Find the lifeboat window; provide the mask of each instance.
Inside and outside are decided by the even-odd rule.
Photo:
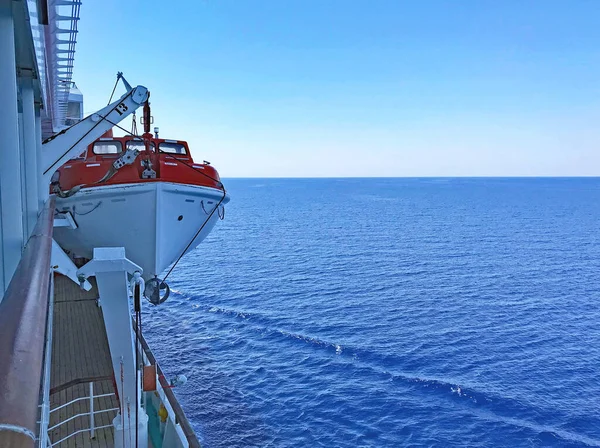
[[[161,152],[173,154],[177,154],[186,155],[187,153],[185,146],[183,144],[167,142],[164,142],[159,144],[159,151]]]
[[[144,141],[130,140],[126,142],[126,149],[132,149],[140,151],[145,151],[146,147]],[[155,150],[155,144],[151,142],[149,146],[150,146],[150,150],[153,151]]]
[[[94,143],[93,150],[94,154],[102,155],[107,154],[119,154],[122,150],[122,146],[120,141],[98,141]]]

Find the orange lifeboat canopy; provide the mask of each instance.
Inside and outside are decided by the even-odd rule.
[[[113,137],[111,129],[100,138],[92,143],[81,156],[66,163],[58,170],[60,187],[64,191],[80,185],[84,188],[107,185],[130,184],[149,182],[168,182],[209,187],[222,190],[219,174],[208,162],[195,163],[191,155],[187,141],[152,138],[150,134],[145,134],[143,140],[132,136]],[[140,151],[134,162],[120,168],[111,176],[106,176],[111,170],[115,161],[125,154],[129,150],[135,150]],[[154,173],[152,178],[148,173]]]

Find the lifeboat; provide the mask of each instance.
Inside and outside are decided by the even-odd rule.
[[[95,247],[124,247],[127,258],[142,267],[144,279],[156,278],[173,263],[192,250],[211,232],[218,220],[224,218],[224,206],[230,200],[217,171],[207,162],[197,163],[193,160],[187,141],[163,139],[149,132],[150,114],[149,102],[144,105],[144,134],[140,137],[133,136],[113,137],[111,131],[92,143],[80,157],[70,160],[57,170],[52,180],[51,189],[56,196],[57,218],[63,218],[69,225],[54,228],[54,237],[60,246],[74,257],[91,258]]]

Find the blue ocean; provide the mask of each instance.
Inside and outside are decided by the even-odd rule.
[[[167,375],[186,374],[188,383],[174,390],[206,448],[257,447],[580,447],[600,445],[600,178],[455,178],[387,179],[229,179],[224,182],[232,198],[225,216],[205,242],[183,259],[168,279],[173,292],[166,304],[156,307],[146,304],[143,330]]]

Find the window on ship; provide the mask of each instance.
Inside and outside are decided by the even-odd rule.
[[[116,154],[120,153],[122,150],[122,146],[120,141],[96,141],[93,146],[93,153],[97,155]]]
[[[175,154],[186,155],[187,153],[184,145],[177,143],[167,142],[163,142],[159,144],[159,151],[162,152],[171,154]]]
[[[145,151],[146,147],[144,142],[143,141],[135,140],[130,140],[126,142],[126,148],[127,150],[132,149],[140,151]],[[149,145],[151,151],[155,151],[155,147],[154,143],[150,142]]]

